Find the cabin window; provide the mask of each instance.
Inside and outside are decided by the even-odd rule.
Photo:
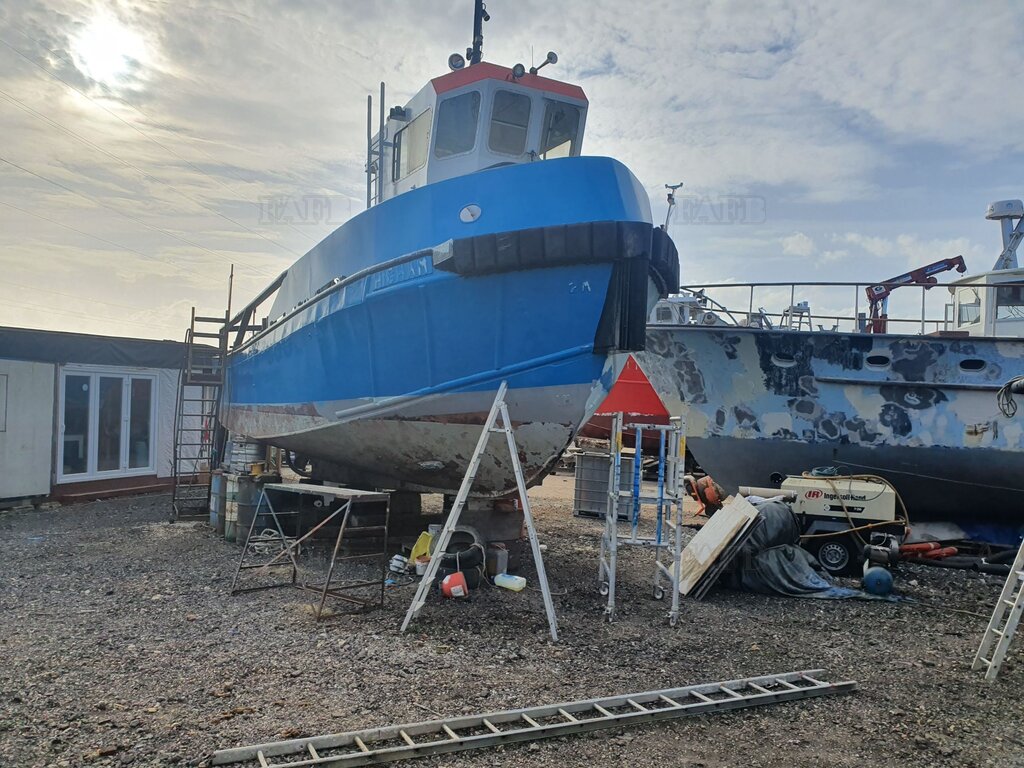
[[[882,369],[886,368],[890,365],[891,361],[890,357],[885,354],[876,353],[868,355],[865,359],[866,367],[874,369]]]
[[[467,153],[472,150],[475,144],[481,97],[477,90],[446,99],[439,104],[434,153],[436,157],[441,158]]]
[[[548,102],[545,113],[540,155],[544,159],[567,157],[578,153],[577,140],[580,118],[580,109],[571,105],[558,102]]]
[[[498,153],[512,155],[521,155],[525,151],[531,107],[531,100],[527,95],[498,90],[495,94],[490,127],[488,145],[491,150]]]
[[[423,167],[427,159],[430,135],[431,121],[431,110],[429,109],[419,115],[403,128],[396,133],[395,139],[393,173],[392,178],[396,181]]]
[[[958,326],[972,325],[980,321],[981,317],[981,302],[980,295],[977,289],[967,288],[959,291],[958,296]]]
[[[667,306],[662,306],[656,308],[656,321],[659,322],[671,323],[673,320],[673,315],[671,307]]]
[[[1013,319],[1024,319],[1024,284],[1000,285],[996,290],[996,320]]]

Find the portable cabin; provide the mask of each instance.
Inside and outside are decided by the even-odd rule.
[[[65,502],[169,490],[171,483],[176,398],[186,349],[181,342],[104,336],[13,327],[0,328],[0,508],[48,499]],[[199,388],[188,388],[196,398]]]

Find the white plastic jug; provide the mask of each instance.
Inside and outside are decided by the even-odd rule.
[[[494,579],[494,585],[517,592],[523,590],[526,586],[527,582],[524,577],[504,573],[497,575]]]

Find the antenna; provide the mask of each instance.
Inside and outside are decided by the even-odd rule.
[[[491,20],[487,11],[483,0],[474,0],[474,23],[472,47],[467,50],[467,55],[468,63],[472,65],[481,63],[483,39],[483,22]]]
[[[667,231],[673,209],[675,205],[675,191],[685,185],[681,181],[679,183],[673,185],[669,184],[665,184],[665,188],[669,190],[667,195],[668,207],[665,223],[663,229]]]

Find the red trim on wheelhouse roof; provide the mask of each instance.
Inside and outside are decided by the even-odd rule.
[[[432,79],[431,83],[436,93],[440,94],[465,85],[487,79],[506,81],[512,81],[512,69],[486,62],[482,62]],[[586,102],[587,99],[582,87],[536,75],[527,74],[514,81],[519,85],[549,92],[566,97]]]

